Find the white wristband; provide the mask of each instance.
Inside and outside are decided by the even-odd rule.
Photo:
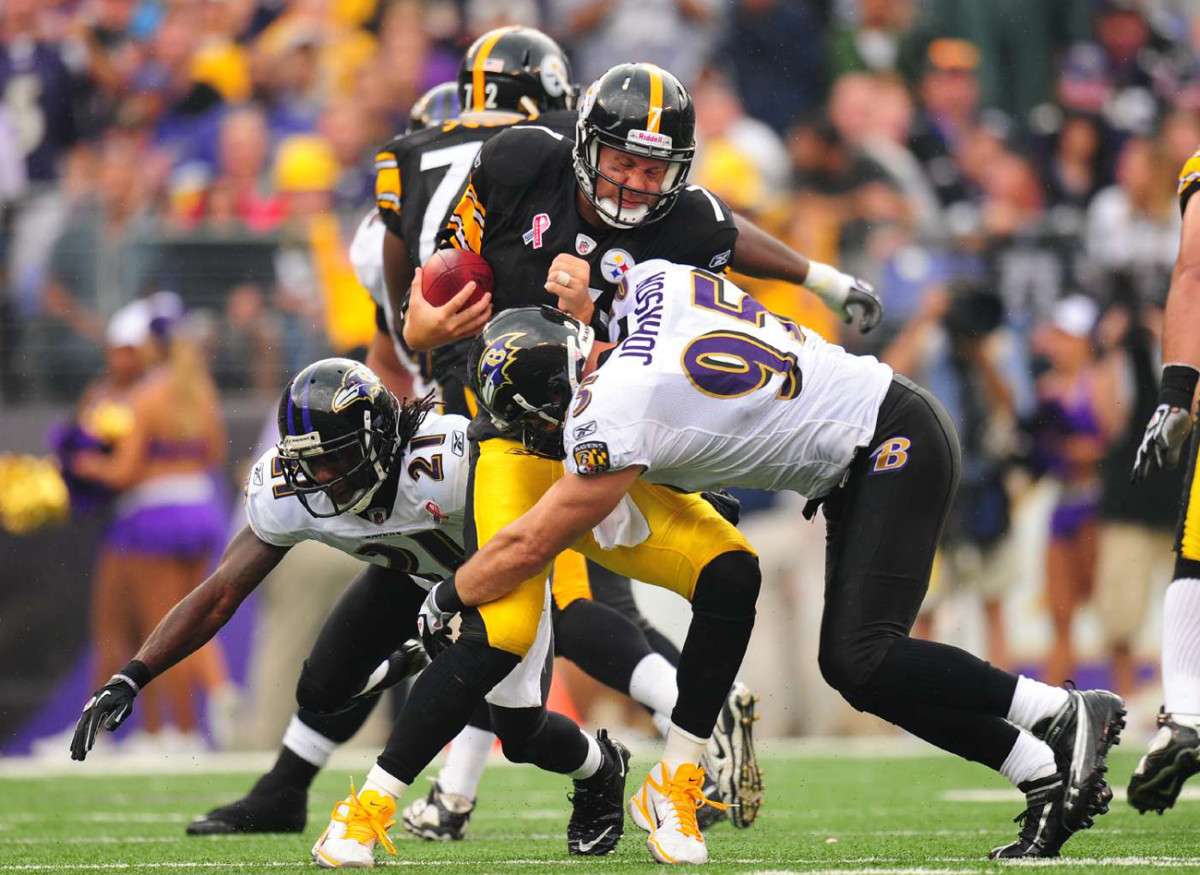
[[[852,284],[852,278],[831,266],[817,261],[810,261],[808,273],[805,280],[804,285],[818,295],[826,304],[831,309],[839,311],[843,308]]]

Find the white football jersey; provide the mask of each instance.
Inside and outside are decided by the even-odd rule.
[[[250,527],[262,541],[285,548],[307,540],[318,540],[359,559],[410,573],[418,583],[426,586],[443,578],[464,561],[463,532],[468,472],[467,418],[461,416],[429,414],[401,456],[398,490],[390,515],[375,522],[355,513],[317,519],[309,514],[284,481],[281,463],[274,448],[265,453],[251,470],[246,487],[246,510]]]
[[[879,408],[892,379],[892,370],[872,357],[852,355],[810,331],[774,316],[731,282],[708,272],[658,259],[638,264],[621,282],[612,308],[611,339],[619,344],[597,371],[582,382],[573,399],[564,432],[567,469],[583,474],[637,465],[646,466],[645,479],[691,491],[730,486],[795,491],[809,498],[822,497],[840,483],[857,449],[871,440]]]

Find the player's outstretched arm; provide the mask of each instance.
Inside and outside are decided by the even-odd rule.
[[[641,466],[586,476],[569,473],[552,486],[533,507],[517,520],[502,529],[449,578],[432,588],[421,610],[418,620],[423,640],[433,656],[447,637],[449,620],[464,607],[487,603],[510,593],[523,581],[543,572],[558,554],[580,540],[612,512],[643,471]]]
[[[1173,273],[1165,311],[1163,346],[1163,371],[1156,410],[1147,425],[1134,462],[1132,479],[1137,482],[1156,469],[1175,468],[1178,464],[1192,426],[1192,405],[1200,369],[1200,205],[1200,198],[1190,197],[1187,202],[1182,225],[1180,248]]]
[[[215,572],[172,608],[154,630],[133,659],[89,700],[77,725],[71,747],[72,759],[83,760],[91,749],[100,725],[112,732],[131,714],[134,697],[149,681],[206,644],[233,615],[237,608],[284,556],[289,548],[266,544],[247,526],[232,540]]]
[[[752,277],[774,279],[804,286],[816,294],[827,307],[847,323],[855,322],[863,334],[871,330],[882,320],[883,308],[870,284],[825,264],[807,259],[736,212],[733,217],[739,234],[731,265],[735,270]]]

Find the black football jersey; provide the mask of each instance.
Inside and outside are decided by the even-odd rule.
[[[388,230],[405,240],[414,268],[428,260],[437,246],[437,237],[450,210],[458,201],[481,145],[514,124],[485,124],[450,121],[441,125],[398,137],[387,144],[376,154],[376,194],[379,213]],[[535,122],[518,124],[538,124],[573,139],[576,113],[567,111],[556,111],[541,115]]]
[[[427,261],[436,248],[437,236],[444,226],[448,212],[457,203],[481,146],[492,137],[511,127],[513,123],[485,124],[450,121],[440,125],[397,137],[376,154],[376,191],[378,212],[388,231],[404,239],[414,269]],[[474,413],[462,392],[461,365],[465,360],[467,341],[429,354],[412,354],[425,378],[436,380],[441,388],[445,412],[469,415]],[[571,111],[553,111],[541,115],[534,123],[573,138],[577,115]],[[389,321],[378,306],[376,320],[378,326],[387,326]]]
[[[558,302],[544,287],[552,260],[560,253],[576,254],[591,263],[591,289],[598,316],[607,312],[617,285],[626,272],[639,262],[657,257],[722,272],[732,257],[738,235],[731,211],[717,197],[698,185],[689,185],[669,212],[660,220],[629,229],[591,225],[579,214],[577,183],[573,168],[573,138],[533,124],[509,129],[489,140],[481,149],[465,189],[443,231],[443,245],[469,249],[485,256],[494,274],[493,313],[510,308]]]

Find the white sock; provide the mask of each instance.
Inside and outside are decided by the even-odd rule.
[[[305,761],[319,768],[324,768],[338,743],[326,737],[300,721],[299,716],[294,714],[287,727],[283,739],[283,745]]]
[[[1065,688],[1051,686],[1026,677],[1022,675],[1018,679],[1016,687],[1007,717],[1009,721],[1025,729],[1032,730],[1037,722],[1055,714],[1068,702],[1069,694]]]
[[[1016,786],[1027,781],[1048,777],[1058,772],[1053,752],[1047,744],[1026,731],[1020,731],[1014,746],[1001,766],[1000,772]]]
[[[662,760],[673,775],[680,765],[687,763],[698,765],[705,751],[709,739],[701,739],[681,729],[672,723],[666,737],[666,742]]]
[[[669,731],[671,724],[671,719],[669,713],[656,712],[651,715],[652,721],[660,736],[665,738]]]
[[[395,778],[376,763],[369,772],[362,788],[362,792],[369,790],[388,796],[394,800],[400,798],[409,785]]]
[[[676,704],[678,693],[676,678],[676,669],[659,653],[651,653],[642,659],[634,669],[629,682],[629,695],[634,700],[656,712],[671,714]]]
[[[1162,674],[1165,697],[1164,706],[1167,712],[1191,715],[1200,714],[1200,580],[1188,578],[1173,580],[1166,590],[1163,613]]]
[[[594,776],[599,770],[603,761],[603,754],[595,738],[580,730],[581,733],[588,742],[588,752],[582,765],[574,771],[569,773],[570,778],[581,780]]]
[[[491,751],[496,741],[496,735],[487,730],[467,725],[452,742],[444,765],[438,777],[438,783],[443,792],[461,795],[473,801],[476,797],[477,789]]]

